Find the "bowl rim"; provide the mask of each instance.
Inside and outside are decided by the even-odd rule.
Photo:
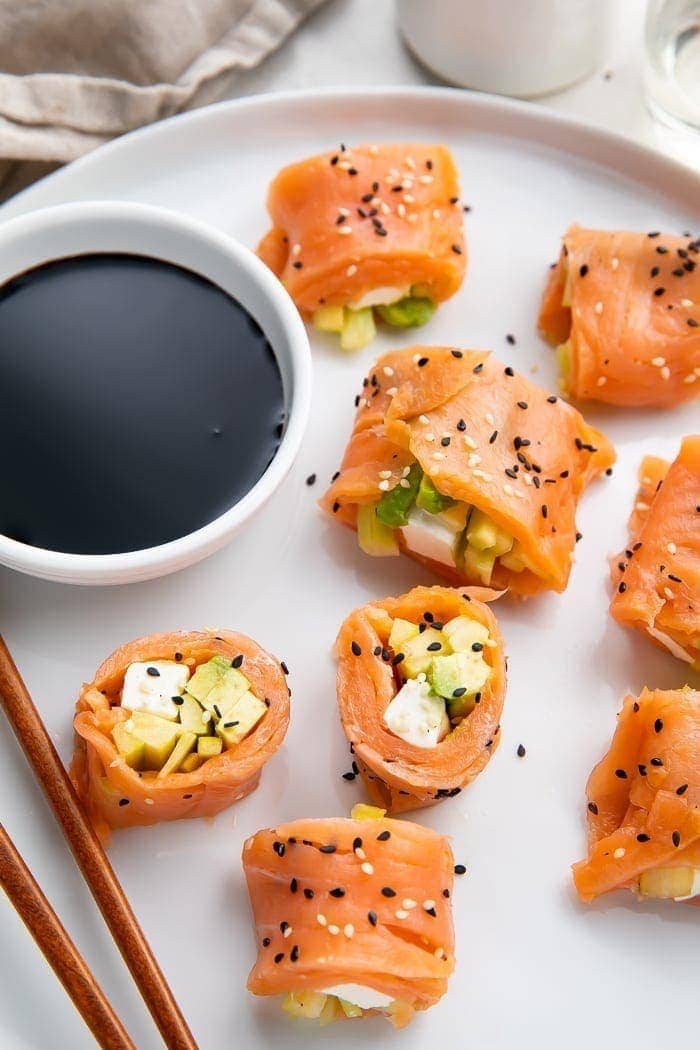
[[[283,285],[253,251],[233,237],[197,219],[165,207],[126,201],[97,200],[64,203],[37,209],[0,223],[0,249],[11,239],[30,239],[49,230],[74,229],[83,224],[105,222],[107,226],[130,220],[198,240],[220,256],[227,256],[231,265],[247,271],[287,334],[290,389],[285,389],[286,426],[276,453],[261,477],[243,497],[216,518],[192,532],[162,544],[134,551],[102,554],[79,554],[51,550],[22,543],[0,533],[0,564],[28,574],[55,581],[88,584],[128,583],[158,577],[185,567],[215,552],[266,502],[286,477],[299,451],[310,413],[312,386],[312,358],[307,332],[298,310]],[[12,271],[0,281],[0,286],[37,265],[76,254],[74,249],[61,256],[60,251],[37,251],[35,262]],[[147,254],[203,275],[202,267],[168,255],[167,251],[153,247]],[[98,249],[88,248],[84,254],[92,254]],[[133,253],[142,254],[136,245]]]

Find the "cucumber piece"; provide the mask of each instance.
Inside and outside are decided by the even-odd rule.
[[[491,578],[496,558],[495,552],[487,551],[478,551],[469,545],[467,545],[463,554],[463,567],[467,576],[477,578],[485,586],[489,586],[491,582]]]
[[[356,1005],[348,1001],[338,997],[338,1001],[343,1012],[347,1018],[354,1018],[361,1017],[363,1013],[362,1009]]]
[[[499,526],[484,512],[474,508],[471,515],[467,529],[467,540],[470,546],[479,551],[488,551],[497,557],[507,552],[512,548],[514,541],[513,537]]]
[[[345,307],[344,314],[345,318],[340,340],[341,349],[348,351],[361,349],[373,340],[376,334],[376,327],[371,306],[357,311]]]
[[[208,736],[201,736],[197,742],[197,753],[203,761],[209,758],[214,757],[222,753],[223,747],[223,743],[220,737]]]
[[[443,512],[454,505],[456,501],[451,498],[440,493],[435,487],[432,481],[427,475],[423,474],[420,483],[416,498],[416,502],[419,507],[429,513],[438,514]]]
[[[410,483],[405,487],[398,484],[390,491],[384,494],[376,506],[376,516],[381,523],[392,528],[404,527],[408,522],[408,515],[415,502],[423,473],[418,463],[414,463],[411,467],[406,480]]]
[[[461,615],[452,619],[444,624],[442,633],[447,639],[453,651],[467,653],[472,652],[472,645],[477,642],[484,646],[489,638],[489,633],[487,628],[477,621],[467,616]]]
[[[450,701],[468,694],[472,695],[481,690],[490,676],[491,670],[480,652],[461,652],[432,659],[427,672],[427,679],[434,693]]]
[[[410,296],[388,305],[377,305],[375,309],[383,321],[391,326],[404,328],[421,326],[428,322],[435,312],[436,304],[431,298]]]
[[[416,637],[420,634],[418,625],[406,620],[399,618],[393,620],[391,631],[388,640],[389,647],[396,652],[400,651],[402,646],[411,639]]]
[[[195,747],[197,740],[196,734],[192,732],[182,732],[174,748],[170,754],[167,760],[157,774],[158,778],[166,776],[179,770],[183,761],[185,760]]]
[[[377,504],[373,503],[358,506],[357,515],[357,524],[358,544],[365,553],[375,556],[392,556],[400,554],[399,549],[393,529],[379,521],[377,515]]]
[[[181,703],[179,709],[180,724],[183,729],[199,735],[207,733],[207,727],[202,719],[203,709],[197,700],[186,691],[181,698]]]
[[[428,628],[417,636],[404,642],[400,650],[403,654],[403,659],[397,666],[402,678],[416,678],[418,674],[427,672],[434,657],[451,653],[451,647],[448,640],[443,633],[432,628]],[[439,646],[439,648],[429,648],[432,646]]]
[[[312,323],[316,329],[324,332],[341,333],[344,327],[344,308],[341,306],[325,306],[319,308],[313,312],[312,319]]]

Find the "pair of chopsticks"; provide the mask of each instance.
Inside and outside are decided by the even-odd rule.
[[[169,1050],[197,1050],[197,1045],[77,796],[38,712],[0,635],[0,703],[65,836],[78,866]],[[4,828],[0,824],[0,882],[99,1044],[108,1050],[134,1050],[134,1045],[112,1009],[81,956],[16,850]]]

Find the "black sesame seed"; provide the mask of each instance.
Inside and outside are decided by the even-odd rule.
[[[264,937],[262,941],[262,945],[263,947],[267,947],[270,945],[271,941],[272,940],[268,937]]]
[[[666,254],[668,253],[668,249],[662,246],[657,246],[656,251],[659,254]]]
[[[130,802],[130,800],[126,798],[121,798],[118,803],[120,807],[127,806]]]
[[[655,757],[650,760],[652,766],[659,767],[663,766],[663,760],[657,757]]]
[[[459,245],[455,244],[454,243],[451,247],[451,248],[454,253],[459,255],[462,254],[462,249]]]
[[[623,581],[618,585],[618,591],[619,593],[623,593],[625,592],[627,588],[627,584]]]
[[[343,779],[349,782],[356,780],[356,775],[353,771],[349,771],[342,774]]]
[[[339,887],[337,887],[329,891],[329,895],[335,898],[341,898],[345,896],[345,890]]]
[[[463,357],[463,352],[459,350],[452,350],[451,352],[452,356],[458,359]]]
[[[665,288],[661,287],[657,287],[653,292],[654,296],[658,297],[662,296],[665,292]]]
[[[616,769],[615,772],[615,776],[619,778],[620,779],[627,779],[627,773],[622,769]]]
[[[281,953],[277,953],[274,957],[274,960],[275,964],[279,964],[284,958],[284,953],[280,952]]]
[[[317,474],[313,473],[306,478],[306,484],[309,486],[315,485],[314,484],[316,480],[316,475]]]
[[[589,271],[589,268],[587,264],[584,264],[580,267],[579,272],[581,278],[585,277]]]
[[[377,916],[374,911],[370,910],[367,914],[368,920],[373,927],[376,927],[377,923]]]
[[[290,961],[294,963],[298,960],[299,956],[299,949],[298,945],[294,945],[290,953]]]
[[[694,318],[688,318],[687,320],[687,324],[691,327],[695,328],[700,326],[700,322]]]
[[[681,840],[681,836],[679,831],[675,830],[672,834],[672,839],[673,845],[677,848],[680,844]]]
[[[590,813],[597,816],[599,812],[597,804],[594,802],[589,802],[587,807]]]
[[[462,419],[460,419],[457,424],[457,427],[458,431],[462,432],[466,431],[466,422]]]
[[[392,660],[392,666],[396,666],[401,663],[404,659],[404,653],[397,653]]]
[[[353,849],[354,851],[362,847],[363,843],[363,841],[361,837],[356,837],[353,841]]]
[[[355,656],[360,656],[362,652],[361,648],[357,642],[353,640],[351,644],[351,648],[352,652]]]
[[[192,798],[193,797],[191,793],[187,793],[182,796],[184,800],[188,800]]]
[[[396,891],[389,887],[382,887],[381,892],[384,897],[388,898],[392,898],[396,896]]]
[[[519,744],[516,752],[517,756],[521,758],[525,756],[526,752],[524,745],[520,744]]]
[[[541,514],[544,520],[548,517],[548,508],[546,504],[542,504],[541,507]]]
[[[680,796],[684,794],[688,788],[688,784],[684,783],[677,788],[675,793]]]
[[[663,721],[661,718],[657,718],[654,723],[654,729],[656,733],[662,732],[663,727]]]
[[[444,436],[441,440],[441,445],[442,447],[446,447],[450,445],[450,437],[448,436]]]
[[[314,895],[314,891],[313,890],[309,888],[305,888],[303,892],[306,899],[310,900],[313,899]]]
[[[178,662],[182,661],[184,655],[180,652],[175,652],[174,657],[175,661]]]
[[[456,864],[454,867],[454,873],[457,875],[462,875],[466,873],[466,866],[463,864]]]
[[[158,669],[154,667],[150,666],[147,669],[147,675],[154,677],[159,677],[160,673]]]
[[[504,370],[504,373],[506,376],[513,377],[515,373],[514,372],[513,368],[511,366],[507,366]]]
[[[641,833],[636,836],[637,841],[641,843],[649,842],[650,836],[645,833]]]
[[[472,370],[474,374],[478,374],[482,371],[484,366],[484,362],[481,362],[475,366]]]
[[[659,236],[660,235],[660,231],[653,231],[646,234],[650,238],[655,238]]]
[[[280,664],[282,670],[285,675],[289,675],[289,670],[287,665],[285,661],[281,661]]]
[[[319,847],[319,851],[325,854],[331,854],[335,852],[337,848],[335,844],[326,844]]]
[[[498,436],[498,432],[496,429],[491,435],[489,439],[489,443],[492,444],[495,442]]]
[[[387,841],[391,836],[391,832],[387,830],[384,830],[377,835],[377,841]]]
[[[640,775],[640,776],[644,777],[647,776],[647,770],[646,765],[642,764],[638,764],[637,768]]]
[[[442,649],[442,643],[437,641],[430,643],[427,647],[427,651],[432,652],[436,652]]]
[[[458,687],[453,691],[452,695],[454,698],[458,698],[464,695],[467,691],[466,687]]]
[[[429,359],[429,358],[425,357],[421,357],[418,361],[417,363],[418,367],[423,367],[428,363]]]
[[[285,852],[285,844],[279,841],[275,841],[273,844],[273,850],[280,858],[284,856]]]
[[[243,655],[239,653],[232,661],[232,667],[237,669],[240,668],[243,662]]]

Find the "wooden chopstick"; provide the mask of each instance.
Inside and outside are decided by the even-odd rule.
[[[3,640],[0,635],[0,703],[62,829],[76,861],[115,941],[169,1050],[197,1050],[197,1045],[120,885],[118,880],[86,815],[36,708]]]
[[[98,1043],[105,1050],[137,1050],[120,1022],[88,967],[20,855],[5,828],[0,823],[0,883]]]

